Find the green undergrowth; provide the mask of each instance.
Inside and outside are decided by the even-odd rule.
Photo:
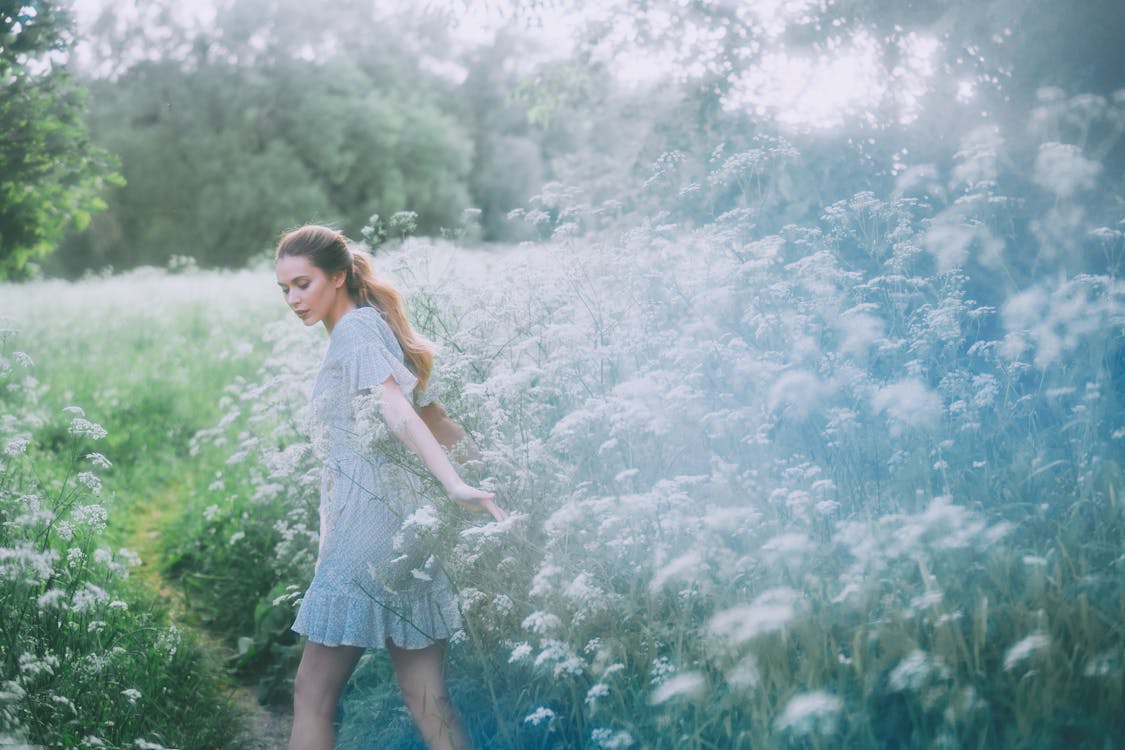
[[[211,275],[206,283],[148,271],[131,275],[69,284],[49,282],[4,288],[0,345],[0,465],[0,598],[5,614],[0,637],[0,736],[42,747],[91,748],[241,748],[251,741],[226,658],[161,572],[169,520],[190,503],[198,464],[190,454],[190,436],[216,419],[218,398],[226,383],[259,362],[253,301],[233,304],[247,275]],[[249,336],[233,323],[249,316]]]

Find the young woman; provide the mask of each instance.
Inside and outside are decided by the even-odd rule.
[[[461,750],[472,744],[448,696],[443,673],[443,642],[460,627],[450,583],[430,559],[404,574],[392,572],[411,556],[402,535],[403,520],[411,514],[417,484],[392,456],[401,443],[410,448],[458,504],[503,520],[507,514],[493,503],[493,494],[466,485],[441,448],[455,445],[465,434],[426,393],[433,357],[426,341],[413,333],[400,294],[390,285],[375,276],[369,254],[353,248],[339,231],[311,224],[284,235],[276,249],[276,277],[287,303],[307,327],[322,322],[330,335],[329,347],[313,389],[313,410],[323,433],[327,456],[320,500],[320,546],[315,575],[302,601],[293,629],[308,637],[295,680],[291,750],[331,749],[338,701],[349,676],[366,648],[387,648],[408,709],[428,747]]]

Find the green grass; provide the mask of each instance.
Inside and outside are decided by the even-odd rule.
[[[72,284],[49,282],[3,288],[8,328],[0,354],[26,353],[33,363],[9,368],[3,381],[6,418],[0,443],[21,435],[31,441],[27,452],[7,459],[0,484],[4,519],[0,547],[33,550],[49,567],[44,575],[8,581],[0,589],[6,615],[0,641],[0,664],[20,699],[5,703],[0,730],[42,746],[132,747],[134,739],[177,748],[235,748],[244,746],[243,716],[224,657],[160,572],[167,522],[191,502],[202,465],[191,453],[191,436],[216,420],[223,388],[238,374],[256,370],[263,350],[254,333],[276,310],[244,293],[250,274],[179,277],[150,273]],[[72,405],[107,432],[98,440],[77,438],[71,434]],[[107,509],[106,523],[83,526],[75,514],[91,504]],[[32,519],[20,513],[32,494],[49,514]],[[92,585],[104,592],[82,609],[76,601]],[[83,456],[94,450],[112,464],[99,470]],[[100,490],[76,480],[82,470],[97,474]],[[140,555],[141,565],[131,566],[121,547]],[[62,606],[35,603],[50,591]],[[69,522],[77,532],[61,530]]]

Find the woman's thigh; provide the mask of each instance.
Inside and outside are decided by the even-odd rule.
[[[323,713],[335,713],[339,698],[348,679],[365,649],[361,647],[351,646],[327,646],[312,642],[306,642],[295,680],[294,689],[296,701],[305,707]]]

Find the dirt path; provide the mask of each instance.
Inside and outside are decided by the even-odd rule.
[[[247,740],[240,746],[248,750],[284,750],[287,746],[292,720],[291,712],[261,705],[257,699],[253,685],[239,683],[235,677],[221,673],[224,667],[235,654],[230,647],[196,622],[187,607],[183,593],[179,588],[163,578],[157,563],[162,547],[160,535],[168,509],[173,507],[178,493],[175,487],[169,487],[161,496],[152,498],[131,515],[133,529],[127,546],[140,556],[141,565],[134,569],[132,575],[161,597],[168,604],[170,620],[178,627],[193,634],[197,643],[206,651],[219,679],[232,687],[232,698],[246,718]]]

